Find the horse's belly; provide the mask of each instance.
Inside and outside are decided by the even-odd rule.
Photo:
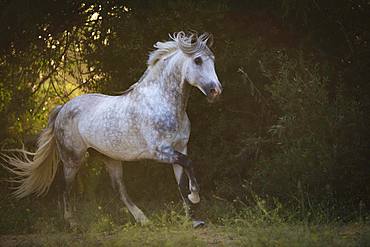
[[[151,158],[152,155],[146,144],[144,140],[140,138],[134,138],[132,139],[122,139],[120,143],[113,144],[111,147],[110,152],[113,155],[118,159],[123,160],[129,161],[132,160],[147,159]]]
[[[112,158],[122,160],[130,160],[145,159],[150,158],[150,153],[148,150],[145,140],[141,136],[129,135],[123,132],[116,131],[111,133],[105,133],[102,138],[93,138],[89,142],[90,146],[100,152]]]

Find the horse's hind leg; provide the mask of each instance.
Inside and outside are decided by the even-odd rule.
[[[113,188],[118,190],[120,197],[120,198],[126,206],[137,222],[144,224],[148,222],[147,218],[141,210],[133,203],[128,194],[124,185],[122,178],[122,165],[120,161],[111,159],[112,158],[105,157],[103,160],[106,166],[106,167],[111,179]]]
[[[71,204],[71,200],[72,190],[75,178],[77,173],[79,169],[79,166],[72,166],[64,165],[63,167],[65,182],[65,187],[63,193],[64,216],[64,219],[68,222],[69,226],[73,228],[77,226],[77,224],[73,216],[73,205]]]
[[[58,147],[60,158],[63,164],[64,181],[65,181],[64,185],[63,198],[64,214],[64,218],[68,223],[71,228],[75,229],[78,226],[73,216],[73,206],[71,202],[71,198],[72,194],[74,181],[86,153],[86,149],[74,150],[69,149],[63,145],[57,142],[58,143]]]

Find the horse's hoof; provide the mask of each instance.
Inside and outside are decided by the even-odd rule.
[[[140,221],[140,225],[144,226],[149,224],[151,222],[147,219],[145,220]]]
[[[205,222],[201,220],[193,220],[192,223],[192,225],[194,229],[198,228],[203,227],[205,226]]]
[[[200,202],[200,198],[198,193],[194,192],[191,192],[191,194],[188,194],[188,199],[194,204],[196,204]]]
[[[136,220],[139,224],[143,226],[148,224],[150,222],[148,218],[144,215],[136,219]]]

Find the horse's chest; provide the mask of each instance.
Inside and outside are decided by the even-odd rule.
[[[153,122],[152,128],[160,133],[166,134],[170,133],[174,133],[178,131],[179,129],[179,122],[175,114],[168,112],[162,112],[162,114],[159,114],[154,117]]]
[[[174,106],[166,104],[158,104],[158,105],[151,107],[151,109],[143,115],[142,121],[142,131],[149,146],[153,146],[160,145],[157,143],[169,143],[176,142],[179,136],[182,136],[181,132],[184,132],[184,124],[185,120],[183,114],[180,114]]]

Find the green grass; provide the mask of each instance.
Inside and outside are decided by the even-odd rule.
[[[316,220],[299,219],[287,217],[288,213],[280,208],[268,208],[260,203],[253,207],[236,208],[233,204],[223,202],[211,201],[206,203],[207,209],[202,208],[203,213],[207,212],[207,227],[199,229],[192,229],[191,224],[183,214],[180,204],[170,204],[163,208],[157,209],[152,209],[148,215],[151,221],[148,225],[142,226],[135,224],[125,209],[112,212],[103,210],[93,204],[87,204],[78,212],[79,216],[80,229],[74,233],[60,226],[60,222],[47,216],[42,216],[33,222],[32,231],[26,234],[18,233],[0,236],[1,246],[370,246],[370,224],[364,218],[346,222],[335,220],[322,219],[322,215]]]
[[[266,225],[252,226],[247,222],[240,221],[237,225],[227,225],[209,224],[206,228],[198,229],[192,229],[189,224],[180,223],[166,226],[153,223],[147,226],[141,226],[130,224],[125,225],[109,232],[94,232],[72,233],[63,232],[59,233],[44,233],[14,236],[0,236],[3,246],[38,246],[211,246],[324,246],[369,246],[370,242],[370,229],[369,225],[354,224],[340,225],[316,225],[294,224],[270,224]]]

